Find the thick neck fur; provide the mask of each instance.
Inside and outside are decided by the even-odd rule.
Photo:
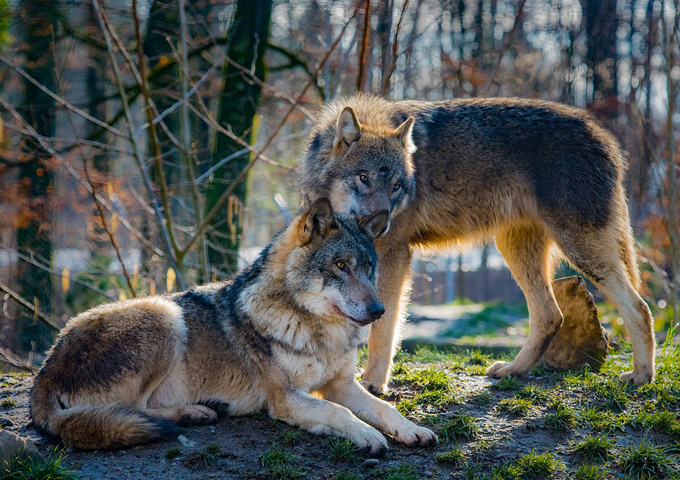
[[[330,317],[315,315],[304,308],[300,302],[307,292],[295,290],[291,283],[290,275],[286,266],[293,260],[295,243],[295,228],[289,228],[280,235],[251,268],[251,272],[245,272],[237,278],[231,288],[236,289],[236,309],[240,314],[240,321],[248,323],[261,335],[274,341],[286,349],[291,349],[297,352],[315,355],[320,354],[324,350],[344,351],[357,346],[360,327],[346,320]]]

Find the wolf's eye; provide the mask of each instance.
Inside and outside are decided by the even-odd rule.
[[[359,177],[362,183],[367,184],[369,180],[368,175],[364,174],[360,174]]]
[[[336,263],[335,261],[335,265],[338,269],[342,271],[346,271],[347,270],[347,266],[345,262],[341,261],[337,261]]]
[[[396,192],[400,190],[401,188],[401,183],[397,182],[393,187],[393,192]]]

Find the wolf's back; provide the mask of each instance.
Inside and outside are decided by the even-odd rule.
[[[125,448],[161,440],[176,438],[183,430],[169,420],[153,417],[132,406],[119,403],[104,405],[86,405],[62,408],[55,395],[51,399],[49,393],[37,390],[31,400],[31,413],[36,427],[41,433],[60,438],[63,443],[81,449],[110,449]]]

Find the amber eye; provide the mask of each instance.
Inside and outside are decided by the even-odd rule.
[[[365,174],[360,174],[359,177],[362,182],[366,184],[368,183],[369,179],[367,175]]]
[[[401,189],[401,185],[398,181],[393,187],[393,192],[396,192],[400,190]]]
[[[347,270],[347,266],[345,262],[341,261],[337,261],[336,263],[335,261],[335,266],[342,271],[346,271]]]

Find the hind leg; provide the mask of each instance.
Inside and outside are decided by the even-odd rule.
[[[590,279],[616,306],[629,332],[633,348],[633,370],[622,374],[620,379],[638,385],[651,382],[654,377],[654,352],[655,344],[652,315],[647,305],[640,296],[633,285],[620,255],[622,248],[619,244],[618,235],[614,228],[608,227],[597,231],[581,232],[578,238],[569,231],[555,233],[555,239],[570,262]]]
[[[496,362],[488,368],[487,375],[494,378],[499,378],[509,375],[521,375],[529,371],[540,359],[560,327],[563,319],[552,290],[552,264],[549,252],[551,241],[545,228],[538,224],[528,224],[520,226],[514,226],[496,234],[496,244],[508,264],[515,279],[524,293],[528,307],[530,319],[530,334],[524,346],[512,362]]]
[[[158,408],[145,410],[145,413],[155,417],[165,418],[181,426],[214,424],[218,419],[218,415],[216,411],[204,405],[186,405],[186,406]]]

